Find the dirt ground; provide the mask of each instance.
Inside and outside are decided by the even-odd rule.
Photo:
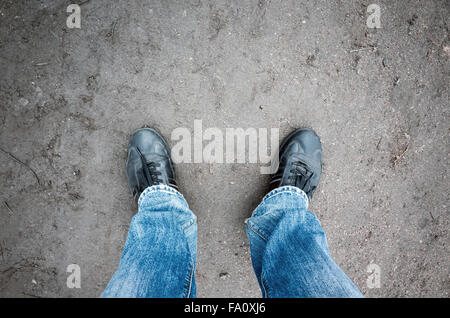
[[[195,119],[203,120],[203,127],[234,128],[279,128],[281,138],[297,127],[311,127],[320,135],[324,150],[324,174],[310,208],[321,219],[334,259],[367,297],[448,297],[450,292],[449,178],[449,70],[450,47],[449,34],[450,3],[446,0],[373,2],[381,7],[381,29],[366,27],[368,1],[294,1],[268,0],[212,1],[198,0],[176,1],[81,1],[81,29],[71,29],[66,26],[68,1],[55,0],[25,1],[1,0],[0,5],[0,173],[1,177],[0,232],[0,297],[98,297],[118,265],[131,218],[137,209],[128,188],[124,168],[128,138],[135,129],[145,126],[155,127],[170,141],[171,132],[179,126],[192,130]],[[250,262],[249,248],[243,223],[267,190],[268,176],[259,174],[259,164],[204,164],[178,164],[178,183],[199,221],[197,277],[198,297],[260,297],[260,293]],[[81,289],[66,287],[68,264],[79,264],[81,271]],[[369,288],[367,266],[374,263],[380,267],[380,288]]]

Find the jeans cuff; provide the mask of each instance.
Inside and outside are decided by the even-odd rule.
[[[276,188],[267,194],[266,194],[262,200],[263,202],[275,196],[283,193],[287,193],[297,195],[303,200],[305,208],[307,211],[309,204],[309,199],[307,195],[304,191],[297,187],[293,186],[283,186],[281,187]]]
[[[148,187],[143,191],[139,197],[138,202],[138,207],[139,207],[143,204],[148,202],[151,198],[153,194],[162,192],[172,194],[177,196],[183,199],[184,201],[184,198],[182,194],[174,188],[164,184],[158,184],[160,185],[155,185]]]

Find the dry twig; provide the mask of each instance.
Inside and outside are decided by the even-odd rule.
[[[29,166],[16,157],[10,153],[1,148],[0,147],[0,151],[1,151],[20,164],[24,166],[30,170],[33,174],[37,180],[38,184],[41,185],[40,179],[39,178],[36,172]]]

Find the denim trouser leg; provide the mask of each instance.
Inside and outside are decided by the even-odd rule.
[[[196,217],[190,210],[187,203],[181,194],[173,188],[163,185],[148,187],[141,195],[138,202],[139,212],[133,217],[118,269],[103,292],[102,297],[196,297],[196,289],[194,276],[196,259],[197,237],[197,228]]]
[[[330,256],[325,236],[319,222],[313,213],[307,211],[308,199],[303,191],[294,187],[283,187],[274,190],[266,196],[247,221],[247,233],[249,238],[253,266],[264,297],[358,297],[362,296],[358,289],[334,262]],[[197,225],[195,215],[190,211],[187,203],[179,192],[167,186],[161,185],[148,188],[141,194],[138,204],[140,210],[133,218],[118,269],[102,294],[103,297],[195,297],[196,289],[194,276],[197,244]]]
[[[360,291],[332,259],[330,255],[324,231],[315,215],[307,210],[308,206],[308,198],[303,191],[295,187],[286,186],[275,189],[266,195],[251,217],[246,221],[253,266],[264,297],[362,297]]]

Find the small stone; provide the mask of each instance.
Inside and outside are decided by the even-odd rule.
[[[20,98],[18,101],[20,105],[24,107],[28,105],[29,103],[29,101],[28,100],[24,98]]]
[[[450,46],[444,46],[443,49],[444,52],[449,56],[450,56]]]
[[[219,278],[224,279],[226,279],[229,275],[229,273],[227,272],[222,272],[219,274]]]

